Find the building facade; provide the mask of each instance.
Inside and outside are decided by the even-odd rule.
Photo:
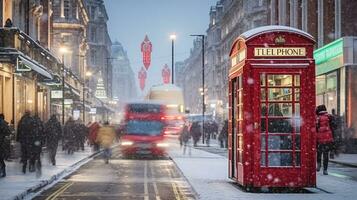
[[[88,11],[89,21],[87,29],[88,37],[87,39],[89,48],[87,56],[87,60],[88,70],[97,74],[101,73],[105,88],[106,88],[106,95],[110,98],[112,95],[112,88],[111,84],[112,76],[112,65],[113,59],[111,55],[111,48],[112,44],[111,40],[109,36],[107,25],[108,17],[105,6],[103,0],[85,0],[85,5]],[[96,85],[98,81],[97,76],[91,76],[89,83],[89,87],[94,90]]]
[[[52,1],[48,0],[36,1],[30,1],[18,0],[12,1],[4,0],[0,1],[1,11],[1,18],[0,39],[1,39],[0,52],[0,112],[5,114],[5,119],[15,126],[26,111],[38,114],[43,120],[47,120],[51,114],[55,113],[51,108],[51,97],[52,85],[59,85],[61,81],[58,76],[61,72],[61,64],[57,56],[49,50],[52,35],[50,34],[51,26]]]
[[[88,14],[83,0],[52,0],[52,12],[51,49],[64,64],[64,71],[60,75],[65,78],[65,94],[64,92],[65,104],[61,103],[61,99],[54,100],[51,109],[57,111],[55,112],[60,113],[63,105],[65,108],[65,120],[70,116],[77,118],[82,116],[77,113],[84,113],[83,104],[83,88],[84,72],[86,68],[86,56],[88,47],[86,39],[87,37],[87,28],[89,20]],[[54,89],[59,89],[58,87]]]
[[[305,31],[316,37],[316,48],[320,47],[344,36],[348,36],[355,35],[357,27],[355,23],[356,14],[353,10],[357,8],[357,2],[350,0],[345,1],[337,0],[302,0],[298,1],[292,0],[255,0],[251,1],[235,0],[220,0],[209,10],[209,25],[206,33],[205,50],[205,60],[206,94],[206,107],[221,116],[222,120],[227,117],[228,90],[227,81],[229,66],[229,51],[233,41],[241,34],[246,31],[260,26],[271,25],[282,25],[291,26]],[[183,77],[192,77],[191,71],[195,68],[200,68],[201,64],[193,59],[194,54],[191,54],[189,58],[185,61],[185,66],[190,68],[185,70]],[[187,98],[193,98],[198,90],[184,90],[185,94]],[[187,85],[194,85],[198,76],[193,79],[187,78]],[[186,100],[192,104],[198,104],[199,98]],[[198,82],[196,88],[201,87],[202,83]]]
[[[128,58],[127,54],[120,42],[115,42],[112,47],[112,55],[113,59],[112,64],[113,68],[112,69],[112,75],[113,95],[113,99],[117,100],[121,103],[126,102],[137,97],[137,90],[134,72],[133,71],[130,65],[130,62]]]

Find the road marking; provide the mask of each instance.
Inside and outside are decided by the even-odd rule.
[[[67,183],[60,188],[49,196],[49,197],[46,198],[46,200],[53,200],[55,199],[60,195],[71,186],[75,183],[72,182],[69,182]]]
[[[181,200],[180,195],[179,193],[175,182],[172,182],[171,184],[173,189],[174,195],[175,193],[176,200]]]
[[[159,193],[156,182],[156,175],[152,166],[150,168],[152,176],[153,181],[152,181],[154,189],[155,194],[156,196],[156,200],[161,200],[160,195],[159,197]]]
[[[148,165],[147,167],[147,160],[145,160],[144,167],[144,198],[145,200],[149,200],[148,185],[147,169]]]

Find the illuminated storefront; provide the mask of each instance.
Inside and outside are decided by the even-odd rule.
[[[316,64],[316,104],[326,104],[329,113],[331,113],[332,109],[335,109],[338,115],[342,116],[344,120],[344,130],[350,129],[350,133],[349,137],[354,140],[357,140],[357,68],[356,70],[357,62],[357,53],[353,53],[357,51],[357,37],[343,37],[314,51],[314,56]],[[344,135],[342,136],[346,137],[348,136]]]

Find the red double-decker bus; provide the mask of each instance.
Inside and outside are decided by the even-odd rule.
[[[121,149],[122,153],[126,156],[133,155],[147,155],[162,156],[166,154],[166,148],[168,145],[165,141],[165,132],[166,124],[165,120],[166,106],[157,103],[145,102],[140,102],[136,103],[128,103],[125,107],[125,112],[123,121],[121,127],[123,134],[121,138]]]

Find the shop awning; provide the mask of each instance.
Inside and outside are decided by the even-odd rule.
[[[22,56],[18,56],[17,65],[17,70],[19,67],[19,65],[24,65],[29,68],[33,70],[46,77],[46,78],[53,79],[53,77],[50,72],[49,72],[41,65],[34,62],[27,58]]]

